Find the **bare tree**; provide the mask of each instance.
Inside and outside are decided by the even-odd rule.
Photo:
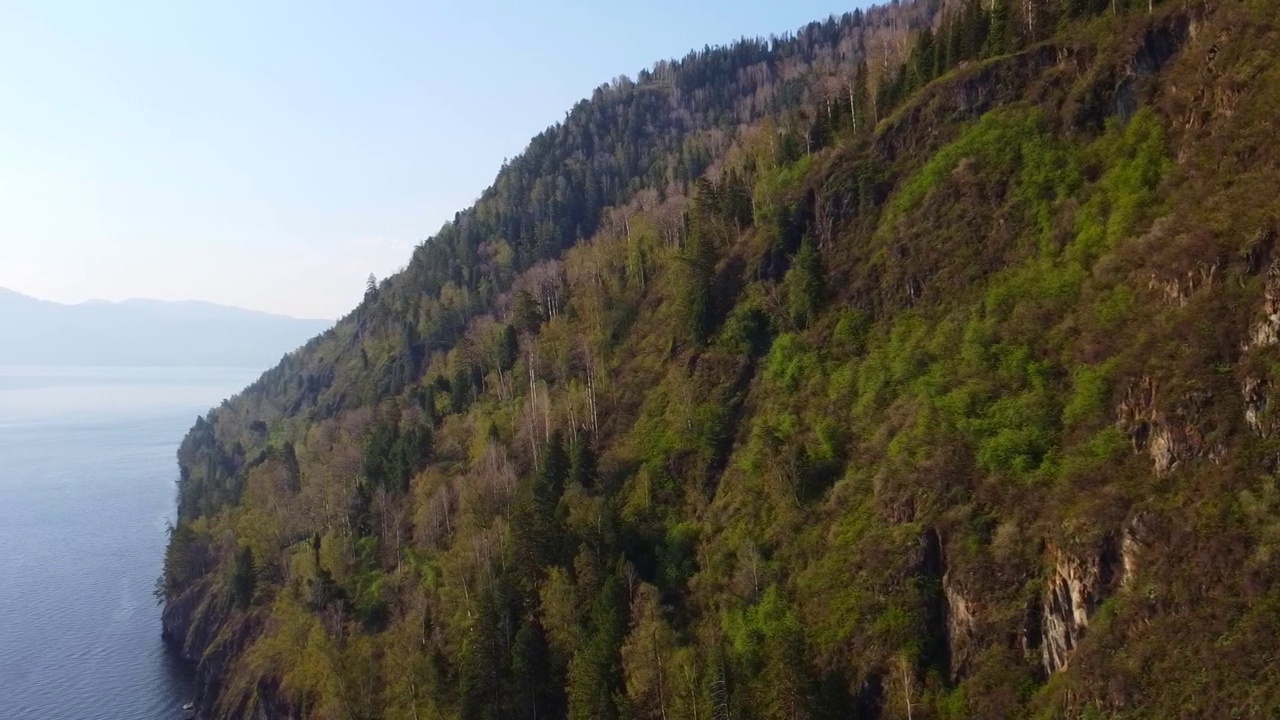
[[[539,301],[545,317],[550,320],[558,316],[564,303],[565,281],[563,266],[559,260],[550,260],[536,264],[524,273],[532,293]]]

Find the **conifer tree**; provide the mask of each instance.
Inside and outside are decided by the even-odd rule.
[[[688,241],[679,260],[679,271],[676,280],[677,297],[676,304],[682,336],[689,341],[700,344],[710,337],[713,328],[714,306],[712,291],[715,257],[715,250],[704,232],[690,232]]]

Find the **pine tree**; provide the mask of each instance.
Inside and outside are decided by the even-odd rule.
[[[1002,55],[1013,51],[1016,46],[1016,29],[1014,25],[1012,0],[993,0],[990,15],[990,29],[987,36],[984,54],[990,56]]]
[[[564,491],[566,481],[569,475],[570,461],[565,449],[562,435],[558,429],[552,431],[545,445],[542,461],[535,480],[534,495],[535,499],[545,514],[552,515]]]
[[[806,235],[783,282],[786,293],[788,312],[793,323],[800,328],[806,327],[815,316],[822,302],[825,290],[821,259],[811,238]]]
[[[498,367],[503,372],[509,372],[514,366],[519,354],[519,346],[517,333],[514,324],[507,324],[502,328],[498,349]]]
[[[286,441],[283,445],[281,451],[282,458],[286,468],[288,490],[292,493],[298,493],[301,489],[301,471],[294,444],[290,441]]]
[[[569,470],[567,475],[569,484],[575,484],[586,488],[593,487],[597,473],[596,458],[594,452],[585,437],[580,437],[571,443],[569,454]]]
[[[715,257],[715,250],[704,232],[691,232],[679,261],[679,272],[676,281],[677,294],[676,305],[682,334],[688,341],[698,344],[705,342],[712,332],[714,323],[714,304],[712,293]]]
[[[909,77],[907,90],[910,91],[923,86],[932,80],[936,76],[937,50],[935,38],[931,28],[926,27],[920,33],[909,63]]]
[[[234,555],[233,559],[230,585],[231,595],[236,605],[241,608],[247,608],[252,600],[256,587],[256,569],[252,549],[246,546],[240,548]]]
[[[872,128],[874,123],[870,117],[868,105],[869,100],[868,81],[868,69],[864,58],[859,63],[855,71],[853,82],[851,88],[851,112],[855,129],[859,132],[867,132]]]
[[[557,690],[551,670],[551,658],[545,633],[536,616],[531,616],[519,627],[512,648],[511,670],[515,681],[514,704],[517,717],[532,720],[536,718],[554,717],[559,704]]]
[[[615,720],[618,716],[618,709],[614,701],[615,694],[621,689],[622,681],[621,650],[626,628],[626,602],[621,582],[614,573],[604,581],[591,607],[589,622],[590,633],[586,644],[574,654],[569,673],[569,720]]]

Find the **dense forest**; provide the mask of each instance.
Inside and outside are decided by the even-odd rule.
[[[1280,708],[1275,649],[1280,642],[1280,423],[1270,405],[1280,379],[1279,143],[1280,14],[1269,0],[923,0],[856,11],[783,36],[706,48],[599,88],[500,170],[491,189],[417,249],[401,274],[370,283],[359,307],[231,400],[199,419],[179,449],[178,511],[160,584],[165,635],[196,668],[198,717],[683,719],[1267,717]]]

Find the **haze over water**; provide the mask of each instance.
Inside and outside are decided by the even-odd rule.
[[[176,447],[196,417],[253,381],[259,371],[234,369],[0,368],[0,718],[7,720],[87,719],[104,720],[164,720],[182,717],[181,707],[191,696],[190,674],[166,650],[160,638],[160,608],[152,593],[162,568],[166,522],[175,516]]]

